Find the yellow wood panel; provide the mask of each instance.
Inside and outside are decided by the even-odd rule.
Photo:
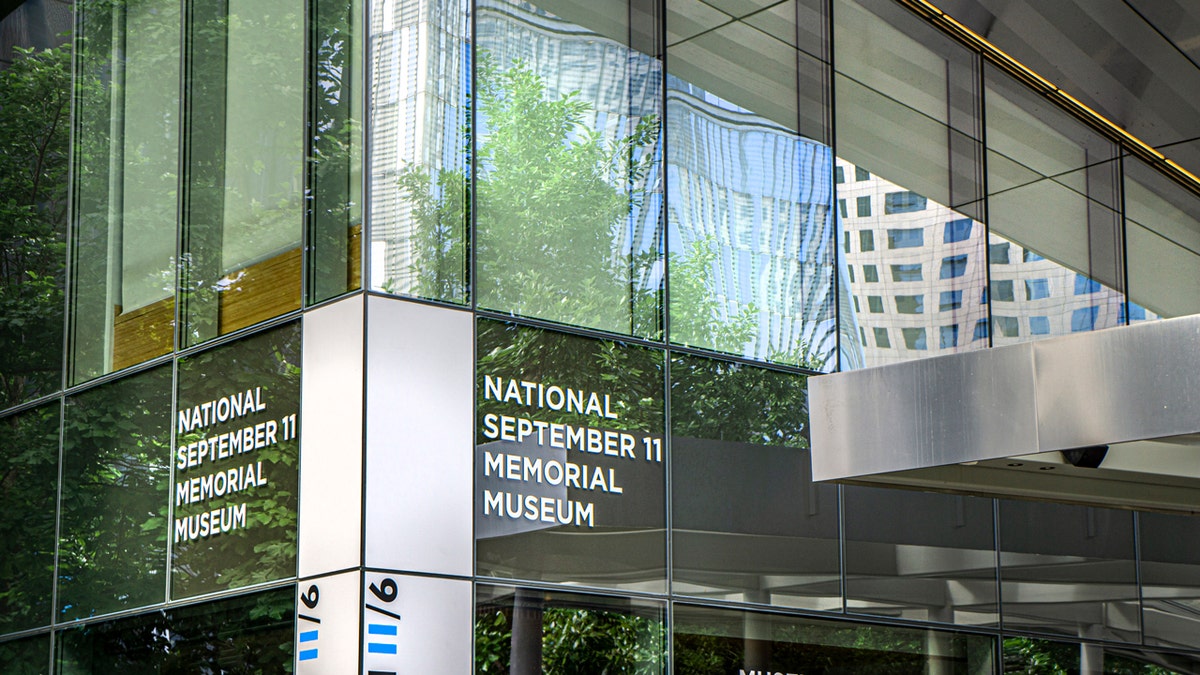
[[[301,294],[301,250],[296,248],[247,267],[226,277],[231,281],[228,288],[219,294],[219,333],[224,334],[299,309]]]
[[[113,334],[113,370],[117,370],[143,362],[170,352],[173,344],[174,312],[174,298],[167,298],[126,313],[118,313],[114,321]]]
[[[362,243],[362,224],[351,226],[349,231],[348,246],[348,286],[347,290],[356,290],[361,288],[362,278],[362,253],[361,249]]]

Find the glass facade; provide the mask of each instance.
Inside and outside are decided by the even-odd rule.
[[[1128,141],[1057,105],[997,57],[894,0],[541,0],[122,0],[30,0],[0,5],[0,528],[0,671],[19,673],[543,672],[730,673],[870,672],[994,674],[1004,672],[1188,673],[1200,670],[1200,516],[1114,508],[813,482],[808,380],[825,374],[1196,313],[1200,192]],[[860,399],[863,418],[875,414],[869,390]]]

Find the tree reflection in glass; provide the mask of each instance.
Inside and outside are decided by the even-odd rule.
[[[664,610],[661,605],[645,601],[484,586],[480,586],[475,623],[475,672],[483,674],[512,674],[627,673],[642,675],[660,675],[666,672],[667,652]]]
[[[165,591],[167,522],[170,478],[171,368],[164,366],[110,383],[69,398],[64,419],[63,483],[60,526],[57,619],[73,620],[163,601]]]
[[[0,419],[0,541],[7,542],[5,553],[0,556],[0,634],[32,628],[49,624],[53,575],[56,483],[58,472],[57,452],[60,406],[55,403]]]
[[[12,45],[0,37],[0,46],[15,51],[15,60],[0,69],[0,201],[0,409],[52,392],[60,386],[62,355],[63,294],[67,213],[67,186],[71,69],[70,45],[39,51]]]

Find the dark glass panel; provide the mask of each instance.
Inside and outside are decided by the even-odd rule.
[[[216,0],[191,4],[186,39],[188,43],[185,101],[185,220],[181,247],[180,294],[183,345],[192,345],[299,308],[301,297],[301,242],[303,213],[305,73],[305,2],[301,0]]]
[[[480,674],[589,673],[631,673],[639,675],[666,675],[668,653],[664,604],[647,600],[576,594],[564,592],[490,586],[477,585],[475,624],[475,672]]]
[[[370,287],[375,290],[461,304],[469,300],[468,218],[470,169],[467,100],[472,82],[467,0],[427,0],[424,11],[412,11],[413,5],[385,0],[370,0],[375,18],[371,28],[372,100],[370,136],[371,208]],[[419,41],[411,38],[414,33],[427,36]]]
[[[178,598],[290,577],[296,574],[296,520],[301,338],[299,323],[293,323],[179,360],[174,474],[171,488],[172,598]]]
[[[72,240],[69,381],[77,383],[169,353],[174,343],[175,309],[174,299],[179,167],[180,81],[180,3],[176,0],[131,0],[117,3],[82,3],[79,16],[78,41],[75,229]]]
[[[999,505],[1002,611],[1006,629],[1061,634],[1085,638],[1130,641],[1139,640],[1139,608],[1135,569],[1132,512],[1054,503],[1002,500]]]
[[[848,486],[844,488],[847,606],[855,612],[964,625],[997,625],[996,576],[992,500],[980,498],[888,489]]]
[[[63,477],[59,547],[57,621],[69,621],[164,601],[166,589],[168,517],[170,481],[171,403],[172,374],[170,366],[162,366],[67,398],[64,419],[63,444]]]
[[[5,15],[0,21],[0,111],[0,201],[0,409],[45,395],[60,387],[62,370],[63,292],[65,274],[71,93],[71,49],[68,43],[71,26],[71,5],[34,1],[4,3]]]
[[[867,673],[915,675],[938,673],[949,675],[975,675],[994,672],[994,637],[896,627],[824,621],[779,615],[699,607],[676,604],[673,608],[674,671],[678,673],[694,674],[763,675],[778,673]]]
[[[535,5],[514,0],[479,1],[476,16],[477,59],[474,96],[476,120],[475,224],[477,305],[483,308],[618,333],[661,339],[662,310],[661,151],[660,146],[662,79],[656,10],[648,1],[628,0],[602,11],[586,0],[549,0]]]
[[[1144,630],[1146,644],[1200,649],[1200,517],[1151,513],[1139,513],[1139,531]]]
[[[0,634],[33,628],[50,624],[53,578],[56,485],[58,474],[58,450],[60,405],[55,403],[0,419],[0,541],[6,542],[4,554],[0,556]]]
[[[833,240],[831,153],[826,143],[827,67],[809,54],[820,50],[810,30],[822,32],[821,16],[801,32],[796,22],[808,13],[791,1],[776,4],[769,12],[730,15],[698,0],[672,0],[668,4],[669,51],[667,180],[672,342],[815,369],[833,369],[836,337],[833,315]]]
[[[134,675],[192,675],[196,673],[266,675],[292,672],[294,628],[294,590],[290,587],[258,594],[178,608],[165,609],[149,614],[83,626],[60,633],[56,645],[56,672],[60,675],[111,675],[115,673]]]
[[[729,600],[820,609],[840,609],[837,489],[833,484],[813,484],[807,430],[806,377],[697,357],[676,354],[671,362],[672,504],[673,589],[675,593]]]
[[[480,575],[570,582],[660,592],[665,590],[665,461],[662,351],[483,320],[477,324],[477,433],[475,519],[477,570]]]
[[[311,72],[315,80],[311,85],[311,127],[313,132],[309,146],[310,214],[307,303],[316,303],[359,288],[362,282],[362,172],[363,153],[362,122],[364,118],[362,85],[363,51],[362,8],[358,0],[316,0],[312,3],[313,43],[310,47]]]
[[[49,675],[51,641],[50,634],[46,634],[0,643],[0,664],[3,664],[6,675]]]

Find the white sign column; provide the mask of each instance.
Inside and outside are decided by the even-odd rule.
[[[303,351],[301,413],[299,540],[295,665],[297,675],[342,675],[359,670],[359,650],[361,590],[364,357],[364,296],[357,295],[306,313],[303,320]]]

